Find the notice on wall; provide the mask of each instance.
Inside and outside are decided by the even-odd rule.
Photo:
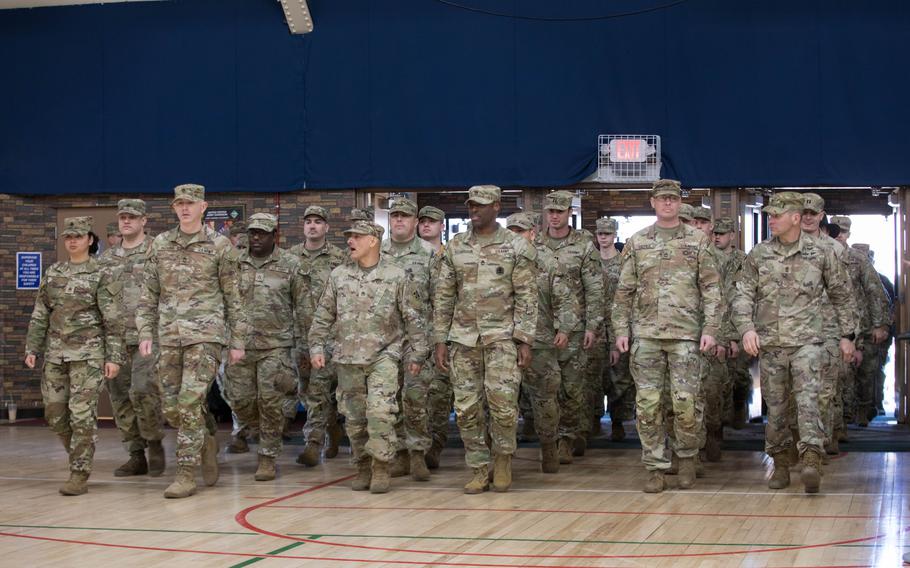
[[[42,252],[16,252],[16,269],[17,281],[16,290],[37,290],[40,284],[42,273]]]
[[[234,224],[245,220],[245,205],[230,206],[208,207],[206,210],[204,220],[208,226],[220,234],[226,236],[230,236],[230,229]]]

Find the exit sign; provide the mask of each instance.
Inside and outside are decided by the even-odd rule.
[[[614,139],[610,141],[610,161],[616,163],[640,163],[646,161],[648,145],[646,141],[642,139]]]

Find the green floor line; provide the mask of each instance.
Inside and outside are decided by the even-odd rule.
[[[266,559],[270,555],[276,555],[304,544],[303,542],[296,542],[280,548],[266,553],[263,557],[253,558],[230,566],[229,568],[239,568],[247,566]]]

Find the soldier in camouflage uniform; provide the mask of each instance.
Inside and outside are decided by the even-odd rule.
[[[114,380],[124,362],[120,303],[121,285],[114,271],[90,257],[88,251],[93,237],[89,235],[93,221],[92,217],[70,217],[65,219],[62,237],[70,260],[52,264],[41,281],[27,334],[25,363],[28,368],[34,368],[39,354],[44,354],[45,364],[41,387],[47,423],[60,438],[69,456],[70,478],[58,491],[63,495],[80,495],[86,492],[94,454],[97,405],[103,379]]]
[[[463,490],[468,494],[481,493],[489,487],[490,449],[484,435],[489,431],[494,461],[493,486],[495,491],[507,491],[511,485],[511,458],[516,449],[517,405],[521,376],[520,371],[531,364],[531,345],[535,340],[537,313],[536,251],[526,241],[498,225],[495,220],[501,208],[501,189],[495,186],[483,185],[470,188],[467,204],[472,223],[468,230],[453,237],[446,247],[436,284],[434,303],[433,342],[435,346],[435,361],[440,370],[451,370],[457,420],[466,452],[466,461],[473,471],[473,477]],[[486,419],[485,401],[490,412],[489,426]]]
[[[375,221],[374,220],[374,210],[372,206],[368,206],[361,208],[352,208],[350,216],[348,220],[352,222],[360,220],[371,222]]]
[[[590,429],[592,420],[586,386],[587,352],[595,347],[603,319],[603,277],[599,256],[590,234],[572,229],[568,223],[571,212],[573,195],[565,191],[556,191],[547,195],[543,204],[547,227],[535,240],[536,245],[547,247],[552,251],[561,273],[572,293],[562,308],[571,310],[575,326],[564,331],[568,341],[556,344],[561,372],[560,401],[560,426],[559,459],[562,464],[572,463],[573,455],[584,455],[587,433]]]
[[[436,366],[434,358],[430,357],[427,363],[434,375],[428,394],[428,420],[432,443],[430,449],[426,454],[426,461],[429,469],[439,468],[439,459],[448,437],[449,419],[453,406],[453,392],[449,373]],[[436,207],[424,206],[418,213],[418,230],[420,238],[429,243],[435,251],[431,264],[430,293],[431,303],[435,294],[435,284],[437,280],[444,247],[441,241],[441,235],[444,227],[445,213]],[[427,322],[432,326],[432,321]]]
[[[845,360],[852,358],[854,349],[855,308],[842,266],[831,249],[820,245],[818,240],[801,232],[800,225],[806,198],[795,192],[783,192],[773,195],[763,211],[768,213],[772,238],[755,246],[746,257],[738,279],[732,317],[738,331],[742,333],[742,346],[750,355],[759,357],[762,395],[767,405],[766,452],[774,459],[774,469],[768,488],[779,489],[789,485],[788,448],[792,443],[788,413],[791,391],[796,401],[799,436],[798,448],[802,464],[801,477],[806,493],[817,493],[820,487],[822,454],[825,435],[818,397],[822,388],[820,376],[825,360],[824,299],[825,292],[836,314],[841,336],[839,347]]]
[[[391,472],[393,477],[410,473],[415,481],[428,481],[430,476],[425,457],[432,444],[428,419],[429,390],[434,374],[424,360],[419,375],[410,375],[407,364],[402,365],[401,415],[398,424],[398,440],[401,445]],[[417,295],[414,299],[421,311],[423,321],[427,322],[430,316],[430,278],[435,251],[430,244],[416,236],[418,212],[416,203],[406,198],[397,198],[389,210],[390,235],[382,244],[381,251],[383,258],[404,271]],[[411,344],[405,340],[403,361],[411,361]]]
[[[368,221],[357,221],[345,233],[353,262],[344,264],[332,271],[315,313],[308,338],[313,369],[321,369],[326,363],[325,350],[333,335],[335,347],[333,355],[337,371],[339,408],[346,418],[345,424],[358,474],[352,483],[352,489],[384,494],[390,487],[390,462],[395,456],[398,445],[395,429],[399,383],[399,363],[405,355],[405,341],[409,344],[408,374],[418,376],[428,352],[424,306],[414,299],[420,296],[403,270],[379,255],[383,228]]]
[[[644,492],[659,492],[664,490],[664,473],[671,465],[664,447],[667,431],[664,419],[668,411],[663,408],[664,391],[669,386],[675,432],[674,451],[679,458],[679,487],[691,488],[695,481],[695,459],[698,453],[698,425],[696,407],[700,389],[701,353],[714,349],[720,323],[721,303],[720,278],[705,235],[678,221],[681,187],[676,180],[657,180],[651,189],[651,204],[658,218],[655,224],[636,233],[625,243],[620,278],[614,297],[612,324],[618,352],[630,351],[630,366],[637,390],[637,426],[643,449],[643,461],[650,474],[644,488]]]
[[[185,184],[175,187],[172,206],[179,220],[179,226],[157,236],[150,247],[145,269],[145,284],[136,311],[140,355],[152,356],[156,330],[160,350],[157,369],[164,396],[164,416],[177,430],[177,477],[164,493],[166,498],[184,498],[196,492],[195,467],[201,463],[204,482],[211,487],[218,479],[216,424],[206,405],[206,397],[217,372],[223,346],[229,345],[229,362],[236,363],[244,357],[244,347],[249,330],[242,309],[239,287],[237,253],[227,237],[218,234],[202,222],[206,204],[202,185]]]
[[[522,389],[526,394],[533,413],[533,421],[537,435],[540,441],[542,469],[543,473],[557,473],[560,465],[557,450],[559,415],[558,393],[561,375],[557,357],[556,345],[565,342],[568,338],[565,329],[573,329],[575,325],[572,311],[561,307],[570,298],[571,292],[558,272],[558,267],[549,248],[540,245],[535,246],[536,229],[532,218],[526,213],[516,213],[508,217],[506,225],[509,230],[524,237],[537,251],[537,265],[538,311],[535,338],[532,348],[531,364],[523,370]]]
[[[240,288],[246,320],[255,332],[247,338],[244,360],[226,366],[226,382],[227,394],[241,423],[259,427],[259,464],[254,477],[255,481],[269,481],[276,477],[276,458],[281,454],[284,419],[283,410],[288,400],[297,401],[298,369],[292,354],[300,341],[296,330],[307,329],[313,308],[307,277],[302,273],[298,256],[276,246],[277,217],[266,213],[255,213],[248,222],[249,248],[240,253]]]
[[[165,458],[162,443],[163,436],[162,391],[155,369],[156,357],[141,357],[138,352],[139,339],[134,317],[143,285],[144,268],[151,239],[146,238],[144,230],[146,223],[146,203],[138,199],[123,199],[118,202],[118,219],[122,240],[121,245],[108,250],[103,260],[116,268],[122,285],[122,300],[124,321],[125,362],[116,378],[107,382],[114,418],[131,458],[114,471],[115,477],[148,474],[154,477],[162,475],[165,467]],[[147,447],[149,456],[147,460],[145,453]]]
[[[106,244],[105,249],[102,254],[115,248],[120,246],[122,241],[122,236],[118,222],[107,223],[106,230]]]
[[[339,424],[335,394],[337,379],[332,361],[333,346],[330,342],[325,351],[326,365],[318,369],[311,369],[308,360],[308,354],[305,350],[300,353],[302,361],[302,375],[308,378],[300,388],[305,395],[307,418],[304,428],[305,448],[298,456],[297,463],[312,467],[318,464],[327,435],[329,443],[324,454],[326,458],[336,457],[342,432]],[[325,239],[329,229],[327,209],[319,206],[308,206],[304,213],[304,225],[305,241],[292,247],[289,251],[300,258],[301,267],[309,282],[313,306],[317,305],[332,270],[344,263],[347,257],[343,251]],[[300,330],[302,338],[308,335],[308,330]]]

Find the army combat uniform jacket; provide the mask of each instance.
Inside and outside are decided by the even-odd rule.
[[[135,317],[144,285],[144,271],[151,242],[151,238],[146,238],[138,246],[128,249],[120,246],[109,249],[102,256],[102,260],[107,264],[116,268],[119,280],[122,284],[122,309],[124,325],[124,338],[126,346],[136,346],[139,342],[138,332],[135,321]]]
[[[571,311],[576,323],[573,329],[560,330],[566,333],[589,331],[599,334],[603,323],[604,297],[602,269],[599,254],[589,233],[572,229],[565,239],[554,239],[542,233],[536,237],[535,244],[549,248],[571,292],[563,304],[562,309]]]

